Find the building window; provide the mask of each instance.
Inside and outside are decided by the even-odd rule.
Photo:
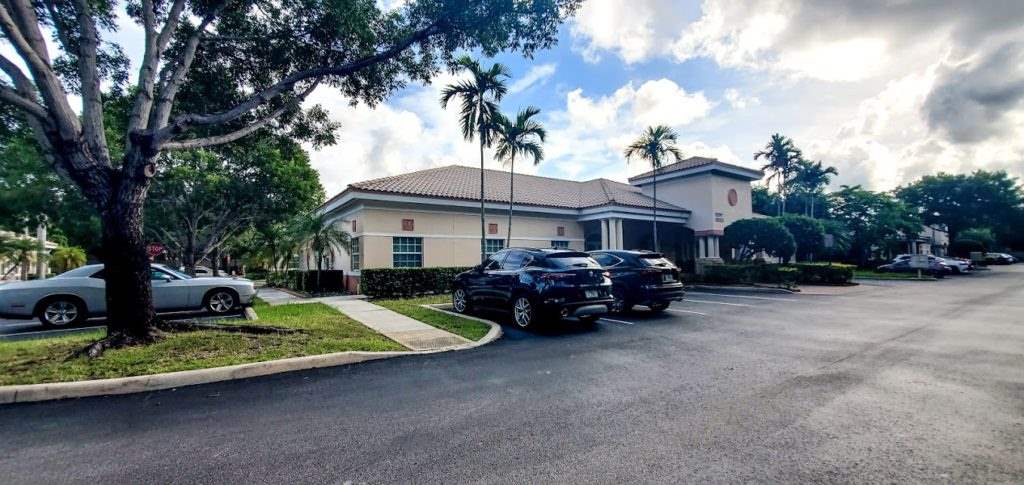
[[[569,241],[561,240],[553,240],[555,241],[551,241],[551,247],[555,249],[569,249]]]
[[[422,267],[423,256],[422,245],[422,238],[416,237],[393,237],[393,267],[400,268],[407,267]]]
[[[504,249],[504,239],[486,239],[485,242],[484,253],[489,257],[495,253]]]
[[[414,231],[414,220],[412,219],[402,219],[402,230],[405,231]]]
[[[361,255],[360,238],[357,237],[350,240],[350,246],[351,268],[352,271],[357,271],[361,269]]]
[[[355,233],[356,231],[357,233],[357,222],[354,218],[351,222],[351,232]]]
[[[565,235],[565,227],[563,226],[558,226],[557,229],[557,236],[562,237],[566,236]]]
[[[494,223],[489,223],[488,226],[488,234],[497,234],[498,232],[498,224]]]

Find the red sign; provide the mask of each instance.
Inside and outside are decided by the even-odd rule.
[[[152,259],[159,255],[164,253],[166,251],[165,247],[161,244],[157,243],[151,243],[147,245],[147,253],[150,259]]]

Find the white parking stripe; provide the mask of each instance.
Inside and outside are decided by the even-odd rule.
[[[682,313],[693,314],[703,316],[708,316],[707,314],[699,312],[694,311],[684,310],[670,308],[665,310],[671,312]]]
[[[699,300],[688,298],[684,298],[684,302],[705,303],[710,304],[714,304],[730,306],[745,307],[753,307],[754,305],[734,303],[722,302],[706,300]]]
[[[606,318],[601,318],[601,320],[622,324],[629,325],[634,325],[634,323],[632,322],[625,321],[612,319]]]
[[[710,293],[699,291],[691,291],[690,294],[695,294],[713,296],[735,298],[754,299],[761,300],[786,301],[791,302],[797,300],[790,298],[784,298],[764,297],[750,296],[740,295],[726,294]]]

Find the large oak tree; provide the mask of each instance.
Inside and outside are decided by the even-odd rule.
[[[125,5],[125,12],[142,26],[146,36],[140,47],[142,63],[133,81],[133,103],[124,128],[114,136],[123,140],[123,150],[110,150],[102,84],[105,78],[125,77],[123,48],[106,39],[116,27],[117,4],[102,0],[0,0],[0,33],[20,59],[0,56],[0,101],[23,111],[54,169],[75,185],[100,214],[107,290],[108,336],[98,348],[150,341],[156,334],[143,233],[143,207],[163,152],[225,144],[274,125],[320,84],[334,86],[354,102],[376,103],[407,82],[426,81],[451,63],[459,51],[476,50],[487,56],[502,51],[520,51],[526,55],[555,43],[559,25],[578,8],[579,0],[412,0],[395,11],[382,11],[375,0],[314,1],[143,0]],[[242,97],[227,109],[193,111],[178,107],[177,94],[189,85],[193,71],[205,65],[230,74]],[[81,98],[81,106],[72,106],[72,93]],[[58,47],[53,51],[46,40],[50,36]]]

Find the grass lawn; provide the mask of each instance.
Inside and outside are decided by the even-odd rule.
[[[870,270],[862,270],[858,269],[854,271],[854,279],[865,278],[897,280],[917,280],[917,273],[893,273],[877,272]],[[930,280],[935,278],[924,274],[923,279]]]
[[[451,315],[424,308],[420,305],[431,304],[450,303],[448,295],[435,295],[408,299],[376,300],[372,302],[376,304],[449,332],[459,335],[472,341],[478,340],[488,333],[490,326],[481,322]]]
[[[214,367],[344,351],[399,351],[407,349],[325,305],[317,303],[275,306],[257,303],[256,308],[261,320],[254,322],[231,320],[222,323],[246,323],[302,329],[305,333],[284,335],[256,335],[211,331],[172,333],[165,339],[151,345],[112,350],[97,359],[80,358],[66,360],[74,351],[103,336],[105,331],[57,338],[0,343],[0,385],[27,384],[121,377]]]

